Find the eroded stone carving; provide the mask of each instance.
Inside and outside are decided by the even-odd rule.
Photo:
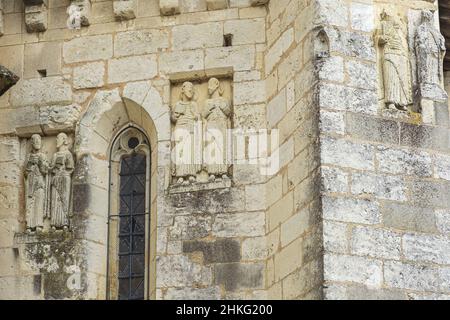
[[[197,173],[201,171],[201,160],[198,155],[198,149],[196,145],[200,136],[198,128],[200,117],[198,106],[196,102],[196,95],[193,83],[189,82],[185,82],[182,86],[180,99],[172,109],[171,115],[171,119],[175,126],[174,131],[174,138],[175,144],[174,148],[175,154],[175,163],[173,168],[172,175],[178,178],[178,183],[181,184],[191,182],[195,182]]]
[[[44,219],[48,214],[47,194],[48,190],[48,162],[45,154],[41,152],[42,143],[41,136],[35,133],[31,138],[31,145],[32,149],[29,155],[25,166],[25,170],[24,174],[25,178],[25,199],[27,230],[28,232],[35,231],[42,231],[44,226]]]
[[[36,32],[43,32],[47,30],[48,21],[47,6],[47,1],[25,1],[25,23],[27,32],[31,33]]]
[[[125,20],[130,20],[135,18],[136,5],[135,0],[115,0],[113,3],[113,7],[116,20],[122,21]]]
[[[11,71],[4,67],[0,65],[0,96],[2,95],[19,81],[19,77],[12,73]]]
[[[206,100],[204,109],[205,129],[205,139],[203,153],[204,168],[209,175],[209,180],[214,181],[217,177],[228,178],[227,150],[228,142],[228,131],[231,127],[230,114],[231,116],[231,108],[230,103],[227,99],[223,97],[223,88],[222,88],[219,80],[215,78],[211,78],[208,83],[208,94],[210,98]]]
[[[420,95],[421,99],[439,100],[443,100],[448,97],[443,88],[443,62],[446,52],[445,39],[434,25],[433,13],[427,9],[422,12],[422,21],[417,30],[415,37],[415,45],[417,60],[417,71],[419,95]]]
[[[412,92],[411,69],[409,58],[409,53],[406,32],[406,25],[399,17],[390,15],[383,11],[381,18],[381,30],[379,30],[376,38],[378,46],[382,47],[382,63],[385,105],[389,109],[396,109],[406,111],[408,106],[412,104]]]
[[[160,11],[162,15],[168,16],[178,14],[180,13],[180,0],[159,0],[160,7]]]
[[[68,136],[64,133],[59,133],[56,139],[57,152],[53,156],[50,168],[52,174],[51,183],[51,203],[50,208],[51,226],[53,230],[62,228],[66,231],[69,227],[69,217],[71,208],[70,204],[71,194],[71,185],[72,175],[74,168],[74,161],[72,153],[68,149]]]

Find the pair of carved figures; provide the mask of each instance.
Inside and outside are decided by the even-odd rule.
[[[57,152],[53,156],[51,163],[49,163],[45,154],[41,151],[42,145],[42,140],[40,135],[36,134],[31,137],[31,146],[32,148],[25,165],[25,190],[26,202],[25,200],[26,211],[27,231],[42,231],[44,226],[44,219],[50,219],[50,223],[53,230],[59,229],[68,230],[69,226],[69,219],[71,191],[71,178],[74,167],[74,160],[72,155],[68,148],[68,136],[64,133],[59,133],[56,139]]]
[[[175,158],[172,175],[177,178],[177,184],[187,184],[196,182],[196,176],[202,171],[208,172],[210,182],[211,181],[228,178],[227,150],[228,140],[228,130],[231,126],[230,116],[231,114],[231,108],[230,101],[223,97],[223,89],[219,80],[215,78],[211,78],[208,83],[208,98],[205,103],[201,112],[196,101],[196,93],[193,83],[189,82],[183,83],[181,90],[180,100],[173,106],[171,116],[172,123],[175,125],[174,132],[175,147],[174,148]]]
[[[406,26],[402,20],[396,16],[392,16],[383,11],[382,17],[381,28],[378,33],[377,40],[378,45],[383,48],[383,57],[382,61],[385,102],[388,109],[407,111],[407,107],[413,104],[413,100],[410,57],[408,46]],[[422,97],[433,97],[445,95],[443,88],[443,70],[442,65],[446,50],[445,45],[445,39],[435,27],[433,23],[433,13],[425,9],[422,13],[422,20],[416,32],[414,40],[417,62],[417,68],[418,94]]]

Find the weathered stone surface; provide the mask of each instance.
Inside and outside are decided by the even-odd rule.
[[[355,227],[352,232],[351,253],[353,254],[385,259],[400,259],[402,238],[400,234],[392,232],[387,230],[364,227]]]
[[[447,249],[450,248],[450,240],[446,237],[429,235],[415,234],[406,234],[403,238],[403,245],[405,257],[409,260],[414,261],[420,261],[446,265],[450,264],[450,250]]]
[[[379,163],[379,170],[384,173],[410,175],[416,175],[422,177],[429,177],[432,173],[432,159],[429,153],[421,151],[409,149],[394,149],[382,146],[377,147],[377,152],[376,156]]]
[[[363,284],[374,287],[380,287],[383,280],[382,265],[381,261],[369,259],[361,257],[344,255],[339,255],[325,254],[324,259],[325,271],[324,269],[325,278],[331,281],[354,282]]]
[[[206,0],[208,10],[219,10],[228,8],[228,1],[226,0]]]
[[[335,192],[344,193],[348,192],[349,177],[348,173],[340,169],[331,167],[322,167],[322,172],[321,170],[322,178],[321,176],[322,182],[322,190],[326,192]]]
[[[47,30],[48,18],[47,8],[46,4],[42,3],[43,4],[26,6],[25,9],[25,24],[27,32],[31,33],[34,32],[43,32]]]
[[[116,19],[120,21],[125,20],[130,20],[135,18],[136,16],[137,3],[133,0],[115,0],[113,3],[113,8]]]
[[[181,255],[175,255],[173,256],[161,256],[157,257],[157,272],[159,275],[157,278],[157,287],[188,287],[196,285],[210,285],[212,278],[211,268],[203,266],[191,261],[188,257]]]
[[[95,88],[104,86],[105,66],[104,62],[94,62],[92,63],[88,63],[83,65],[79,67],[75,67],[73,73],[74,71],[74,78],[73,82],[75,89]]]
[[[161,14],[165,16],[168,16],[178,14],[180,13],[180,0],[159,0],[160,10]]]
[[[264,19],[246,19],[244,20],[236,20],[228,21],[224,23],[224,34],[229,34],[233,35],[233,45],[242,45],[258,43],[265,43],[265,23]]]
[[[55,105],[61,105],[70,104],[72,101],[72,93],[71,86],[64,81],[62,77],[48,77],[44,78],[33,79],[20,81],[12,90],[10,100],[12,106],[17,107],[22,107],[32,105],[38,106]]]
[[[322,160],[324,164],[330,164],[345,167],[364,170],[374,170],[374,147],[367,144],[359,144],[346,140],[324,137],[322,141]],[[347,156],[351,153],[352,157]]]
[[[435,267],[424,265],[416,265],[393,261],[387,261],[384,266],[384,280],[386,285],[395,288],[410,289],[420,291],[435,291],[439,289],[441,279],[440,279],[438,271]]]
[[[367,224],[378,224],[381,220],[381,216],[379,206],[377,202],[368,200],[347,198],[333,198],[327,196],[323,198],[323,215],[325,219],[335,220],[337,221],[358,223]]]
[[[114,55],[117,57],[154,53],[169,47],[169,35],[166,29],[151,29],[149,30],[144,30],[121,32],[115,36],[114,47]],[[193,59],[186,59],[185,63],[190,61]]]
[[[327,252],[340,253],[344,254],[348,253],[349,247],[348,234],[347,236],[348,231],[347,224],[343,223],[325,220],[323,223],[323,233],[324,248]]]
[[[204,261],[205,264],[218,263],[225,263],[236,262],[240,261],[241,256],[240,249],[240,243],[234,240],[221,239],[213,242],[199,241],[187,241],[183,242],[183,252],[186,253],[202,252]]]
[[[265,237],[258,237],[254,238],[249,238],[243,241],[242,244],[242,260],[262,260],[266,258],[267,257],[270,250],[266,244],[266,241]]]
[[[442,233],[446,234],[450,234],[450,213],[449,211],[441,210],[437,210],[436,213],[436,222],[438,230]]]
[[[81,112],[81,107],[76,104],[72,104],[65,106],[53,106],[41,107],[39,111],[40,118],[40,122],[42,126],[42,129],[45,134],[56,134],[60,132],[74,132],[76,124],[79,120]]]
[[[346,132],[353,137],[357,139],[394,144],[399,144],[399,127],[397,123],[390,120],[378,119],[371,117],[359,114],[347,113],[346,118]]]
[[[252,264],[233,263],[229,264],[217,264],[214,269],[215,275],[215,283],[218,285],[223,285],[227,291],[234,291],[239,289],[258,288],[262,288],[264,281],[264,276],[263,271],[264,267],[263,264]]]
[[[136,80],[143,80],[150,79],[156,76],[157,72],[157,63],[156,56],[152,55],[147,55],[145,56],[129,57],[110,60],[108,67],[108,82],[113,83],[124,82]]]
[[[252,213],[247,213],[225,214],[218,214],[215,219],[213,225],[212,234],[219,237],[261,236],[265,234],[265,216],[264,212],[256,212]]]
[[[433,233],[437,231],[436,224],[436,218],[433,209],[416,206],[412,206],[407,204],[401,204],[392,202],[394,203],[384,203],[382,208],[383,220],[383,225],[387,227],[403,230],[406,230],[422,232],[429,232]]]
[[[373,31],[374,27],[374,6],[370,4],[353,3],[351,6],[351,24],[353,29],[362,31],[369,32]]]
[[[210,47],[219,47],[223,45],[223,26],[219,23],[216,22],[212,23],[208,23],[193,25],[187,25],[177,26],[172,29],[172,34],[173,40],[174,50],[183,50],[196,49]]]
[[[401,124],[400,141],[401,145],[410,147],[430,149],[439,150],[448,150],[449,146],[449,133],[448,129],[444,128],[427,126],[423,125],[420,126],[412,124],[403,123]]]
[[[447,181],[443,182],[426,181],[416,180],[411,183],[410,191],[413,203],[423,206],[433,206],[443,208],[450,208],[450,185]]]
[[[211,216],[178,216],[180,217],[175,217],[175,221],[173,226],[169,228],[170,236],[171,239],[180,240],[198,239],[206,237],[210,233],[211,229]]]
[[[402,177],[381,175],[369,173],[355,173],[352,174],[351,183],[351,192],[356,195],[362,196],[367,195],[372,195],[380,199],[385,199],[399,201],[407,201],[407,191],[406,184]]]
[[[63,55],[65,63],[73,63],[78,62],[99,60],[108,59],[112,57],[113,51],[113,43],[111,35],[99,35],[95,36],[92,36],[76,38],[63,43]]]

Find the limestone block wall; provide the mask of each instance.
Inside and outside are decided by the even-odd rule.
[[[116,133],[129,123],[137,124],[150,137],[152,150],[151,243],[154,254],[151,259],[150,297],[160,299],[194,298],[266,298],[266,235],[265,176],[261,175],[258,165],[233,165],[233,183],[231,187],[178,193],[170,193],[170,112],[172,84],[182,81],[203,81],[214,77],[231,79],[234,128],[266,128],[266,79],[264,61],[266,50],[266,24],[267,8],[264,2],[230,0],[225,8],[213,6],[211,1],[180,1],[180,15],[162,16],[159,0],[136,0],[135,18],[118,19],[117,1],[90,1],[89,19],[78,29],[68,29],[66,8],[74,1],[47,1],[47,30],[43,32],[28,32],[24,24],[24,7],[22,1],[5,0],[3,8],[4,34],[0,39],[0,63],[22,78],[15,86],[0,98],[0,209],[1,241],[0,286],[1,298],[78,298],[101,299],[106,297],[108,178],[108,150]],[[73,242],[68,250],[74,258],[70,265],[75,264],[81,271],[81,288],[72,295],[65,290],[72,270],[60,260],[44,273],[42,264],[31,270],[25,265],[34,263],[37,256],[23,254],[23,245],[44,240],[13,237],[25,231],[23,167],[29,148],[28,137],[37,132],[53,141],[55,135],[62,131],[68,133],[76,160],[73,182],[74,216],[72,220]],[[57,282],[52,286],[45,286],[41,276]],[[232,35],[232,44],[225,40],[225,35]],[[58,246],[46,246],[51,251]]]
[[[268,128],[279,131],[279,162],[280,170],[267,181],[266,189],[267,197],[266,225],[268,249],[267,268],[267,283],[269,297],[273,299],[322,299],[322,240],[320,202],[319,143],[318,111],[315,92],[317,80],[314,52],[314,43],[318,33],[313,22],[317,8],[314,1],[283,0],[270,2],[267,23],[267,49],[265,55],[265,71],[268,102],[267,107],[267,120]]]
[[[323,217],[325,299],[448,299],[450,286],[448,216],[449,205],[448,160],[449,147],[448,140],[448,106],[444,104],[435,106],[435,118],[428,120],[425,115],[390,113],[383,112],[384,104],[379,94],[381,81],[378,63],[379,54],[374,42],[374,30],[379,27],[380,14],[384,8],[395,14],[400,13],[408,22],[408,40],[412,49],[415,30],[421,9],[435,7],[429,1],[364,1],[319,0],[320,12],[330,42],[331,56],[322,68],[319,88],[322,196]],[[415,59],[411,49],[411,59],[413,67]]]

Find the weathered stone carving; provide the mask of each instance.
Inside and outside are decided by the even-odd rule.
[[[195,182],[197,173],[201,171],[201,162],[196,145],[198,141],[197,137],[200,137],[198,128],[200,121],[200,115],[196,101],[196,95],[193,83],[189,82],[185,82],[182,86],[180,99],[172,109],[171,115],[171,119],[175,126],[174,131],[174,138],[175,144],[174,148],[175,156],[175,162],[172,174],[178,178],[178,184]]]
[[[72,153],[68,149],[68,136],[64,133],[59,133],[56,139],[57,152],[53,156],[50,168],[52,173],[51,184],[51,204],[50,208],[51,226],[53,230],[63,228],[64,230],[68,230],[69,224],[69,217],[71,208],[70,204],[71,194],[71,185],[72,175],[74,168],[74,161]]]
[[[213,181],[218,177],[227,178],[228,168],[227,150],[228,142],[228,131],[231,127],[231,123],[230,119],[231,109],[230,103],[227,99],[223,97],[223,88],[222,88],[219,80],[215,78],[211,78],[208,83],[208,94],[210,98],[206,100],[203,117],[206,121],[205,126],[205,141],[203,153],[203,158],[204,168],[209,175],[209,180]]]
[[[115,0],[113,3],[113,7],[116,20],[122,21],[125,20],[130,20],[135,18],[136,4],[135,0]]]
[[[445,39],[434,25],[433,22],[433,13],[427,9],[422,12],[422,22],[417,30],[415,38],[415,45],[417,60],[417,71],[419,95],[421,99],[439,100],[443,100],[448,97],[443,88],[443,62],[446,52]]]
[[[14,74],[6,68],[0,65],[0,96],[4,94],[7,90],[17,83],[19,79],[19,77]]]
[[[25,7],[25,23],[27,32],[31,33],[36,32],[42,32],[47,30],[48,19],[47,12],[47,1],[39,0],[34,1],[30,0],[28,1],[24,1]]]
[[[70,5],[67,10],[69,17],[67,23],[68,27],[74,29],[78,29],[82,26],[90,26],[91,4],[90,0],[72,0]]]
[[[384,11],[381,16],[382,20],[381,25],[381,30],[378,31],[377,37],[377,43],[382,49],[382,62],[385,103],[388,109],[396,109],[406,111],[408,106],[412,104],[412,92],[411,69],[409,58],[408,46],[405,28],[407,28],[400,18],[389,15]]]
[[[160,10],[161,14],[166,16],[178,14],[180,13],[180,0],[159,0],[160,6]]]
[[[48,162],[45,154],[41,152],[42,143],[41,136],[36,134],[31,137],[31,143],[32,149],[29,155],[25,166],[25,170],[24,174],[25,178],[25,199],[27,230],[29,232],[36,230],[37,231],[42,231],[44,226],[44,219],[48,214],[47,198],[48,184]]]

